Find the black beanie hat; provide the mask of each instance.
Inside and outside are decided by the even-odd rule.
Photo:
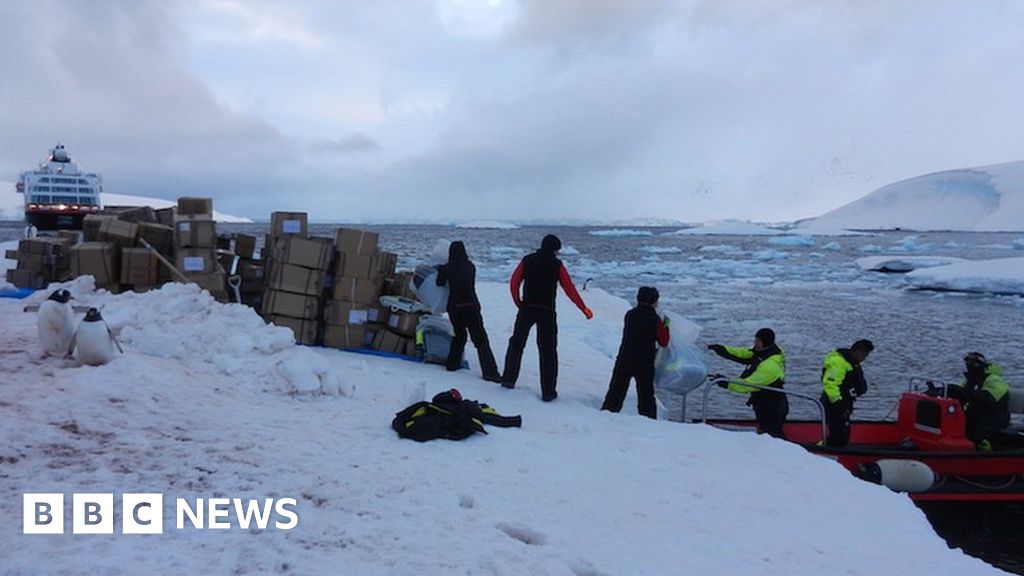
[[[541,249],[546,251],[555,252],[561,250],[562,246],[559,238],[553,234],[549,234],[544,237],[541,245]]]
[[[774,345],[775,341],[775,335],[774,331],[769,328],[762,328],[756,332],[756,338],[760,340],[763,346],[768,347]]]
[[[643,286],[638,289],[636,299],[638,303],[652,305],[658,301],[660,294],[656,288],[648,286]]]

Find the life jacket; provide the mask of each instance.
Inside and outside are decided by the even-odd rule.
[[[443,408],[430,402],[422,401],[414,404],[397,413],[392,422],[392,427],[400,437],[415,440],[421,442],[439,438],[454,440],[462,440],[478,432],[487,433],[481,422],[464,414]]]
[[[559,274],[562,264],[553,252],[541,249],[523,258],[523,302],[525,306],[548,308],[553,310],[555,306],[556,291],[559,280]]]

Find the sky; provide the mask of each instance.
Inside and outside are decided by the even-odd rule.
[[[687,222],[732,218],[779,222],[820,215],[895,181],[931,172],[1024,159],[1024,116],[1019,115],[1019,94],[1023,93],[1024,4],[1006,1],[908,1],[698,0],[675,2],[610,0],[375,2],[186,0],[181,2],[43,1],[0,2],[0,36],[0,180],[9,182],[44,158],[50,146],[61,141],[85,168],[103,173],[107,192],[171,198],[184,195],[211,196],[220,211],[265,220],[273,210],[303,210],[314,219],[376,221],[666,219]]]

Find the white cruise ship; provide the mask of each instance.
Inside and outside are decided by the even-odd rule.
[[[102,176],[95,173],[84,173],[77,164],[71,160],[63,145],[57,144],[50,152],[49,157],[34,170],[22,172],[16,185],[17,191],[24,194],[26,224],[35,226],[38,230],[81,229],[84,216],[101,211]]]

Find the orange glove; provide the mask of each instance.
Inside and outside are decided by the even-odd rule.
[[[589,308],[585,307],[583,311],[584,316],[589,320],[593,318],[594,314],[593,313]]]

